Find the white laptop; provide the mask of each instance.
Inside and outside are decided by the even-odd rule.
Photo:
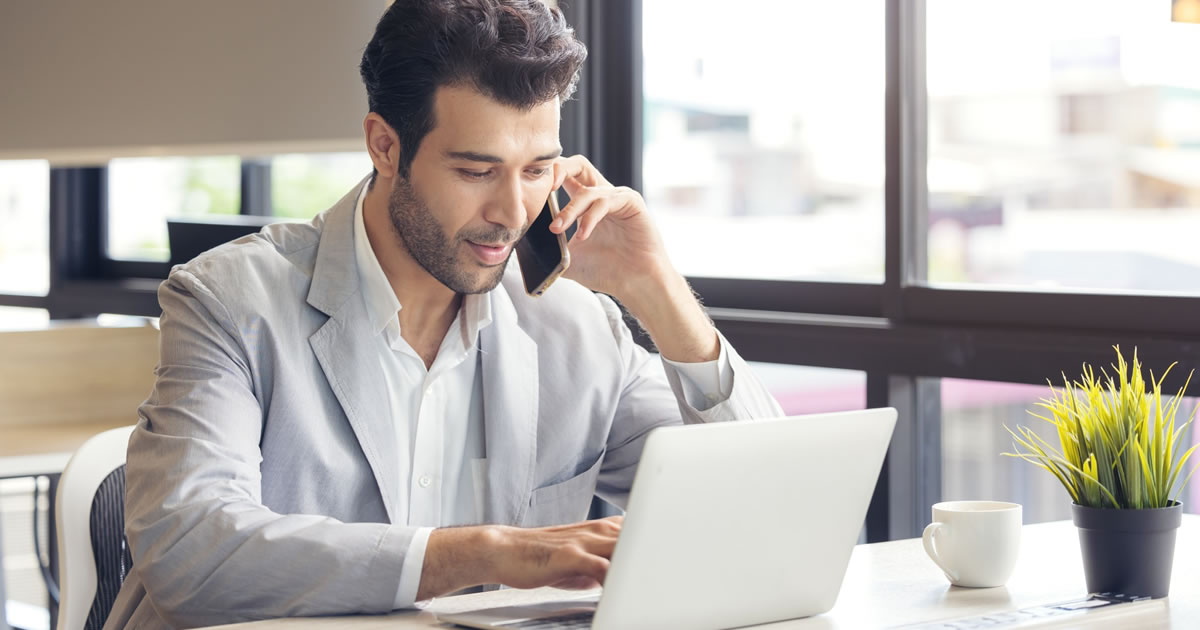
[[[505,629],[591,628],[597,630],[677,629],[716,630],[809,616],[828,611],[836,601],[852,549],[856,544],[896,420],[896,410],[886,408],[766,420],[659,428],[649,436],[635,478],[625,518],[600,597],[439,615],[437,620],[474,628]]]

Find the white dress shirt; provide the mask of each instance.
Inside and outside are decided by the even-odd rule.
[[[354,243],[362,296],[375,332],[380,336],[377,355],[366,360],[377,361],[390,393],[389,402],[399,454],[408,456],[408,466],[401,464],[397,502],[397,523],[421,527],[409,546],[393,607],[404,608],[414,605],[429,535],[435,527],[481,523],[486,461],[478,332],[492,323],[490,294],[468,294],[440,346],[433,364],[427,369],[423,360],[402,337],[397,314],[402,308],[367,239],[362,206],[368,186],[364,185],[358,196],[355,214]],[[732,371],[723,341],[718,360],[700,363],[678,363],[663,358],[664,366],[681,374],[687,403],[701,411],[727,399],[732,391]]]

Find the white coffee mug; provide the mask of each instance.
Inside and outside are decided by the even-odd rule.
[[[952,584],[965,587],[993,587],[1003,585],[1011,575],[1017,560],[1022,520],[1022,510],[1020,504],[992,501],[950,501],[932,505],[932,521],[925,529],[922,537],[926,553],[942,570]]]

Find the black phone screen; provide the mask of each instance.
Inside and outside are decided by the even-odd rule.
[[[549,230],[552,219],[548,200],[523,237],[516,245],[516,251],[527,292],[532,292],[556,269],[562,260],[562,254],[559,247],[558,236]]]

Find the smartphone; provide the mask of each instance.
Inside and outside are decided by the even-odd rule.
[[[574,224],[562,234],[556,234],[550,231],[550,225],[559,212],[558,200],[556,191],[551,191],[542,209],[525,234],[515,247],[526,291],[531,296],[536,297],[541,296],[558,277],[569,268],[570,260],[567,244],[575,229]]]

